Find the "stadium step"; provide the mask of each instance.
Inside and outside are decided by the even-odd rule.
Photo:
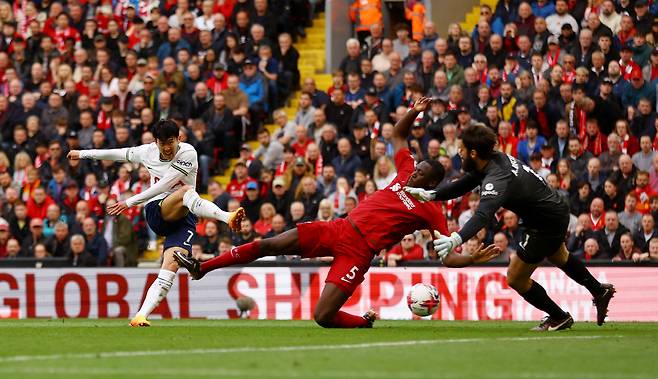
[[[323,13],[317,14],[312,27],[306,29],[307,37],[301,40],[294,45],[300,53],[299,68],[302,82],[306,77],[313,77],[316,82],[317,88],[325,91],[332,85],[331,75],[323,73],[326,66],[325,46],[326,48],[325,35],[325,28],[326,24]],[[284,110],[289,119],[293,119],[296,113],[299,102],[300,91],[296,91],[291,96]],[[231,159],[229,167],[222,176],[216,176],[212,179],[226,187],[230,181],[231,176],[237,159]],[[273,124],[269,124],[265,126],[273,133],[279,126]],[[255,141],[248,141],[253,150],[260,145]]]
[[[465,17],[465,21],[460,23],[461,28],[469,34],[477,24],[479,20],[480,14],[480,5],[489,5],[493,12],[495,9],[498,0],[480,0],[480,4],[473,7],[471,11]]]

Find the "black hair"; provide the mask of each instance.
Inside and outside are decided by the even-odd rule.
[[[477,124],[463,128],[461,136],[463,145],[469,150],[475,150],[477,153],[479,158],[484,159],[490,159],[494,152],[494,148],[497,142],[497,136],[493,130],[481,124]]]
[[[432,176],[437,182],[437,183],[442,181],[444,179],[445,175],[445,169],[441,163],[437,160],[433,159],[427,159],[422,162],[424,162],[428,163],[431,167],[431,172]]]
[[[156,139],[161,141],[165,141],[169,139],[169,138],[173,138],[177,139],[179,135],[179,128],[177,124],[173,120],[169,119],[165,120],[163,119],[158,122],[153,129],[153,134]]]

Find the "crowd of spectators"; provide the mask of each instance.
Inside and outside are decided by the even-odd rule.
[[[147,168],[105,161],[68,161],[65,156],[70,149],[118,148],[153,142],[151,129],[160,118],[174,119],[181,126],[181,139],[196,147],[200,158],[199,189],[206,192],[211,175],[223,173],[231,158],[238,156],[240,144],[255,136],[257,131],[299,86],[298,53],[292,43],[304,36],[318,2],[305,0],[139,0],[94,0],[36,1],[0,2],[0,197],[0,259],[61,257],[74,266],[135,266],[142,251],[156,248],[156,237],[147,227],[140,207],[116,217],[106,215],[106,206],[149,188],[150,180]]]
[[[0,40],[0,128],[4,155],[0,154],[0,196],[4,221],[0,221],[0,256],[68,256],[73,265],[134,265],[141,250],[154,247],[155,237],[146,228],[140,208],[115,218],[104,215],[107,204],[145,189],[150,182],[146,169],[107,162],[66,162],[67,149],[121,147],[154,141],[149,129],[157,119],[172,118],[181,125],[182,139],[196,146],[200,162],[199,186],[223,209],[245,208],[247,215],[240,233],[231,233],[224,224],[206,220],[200,223],[192,254],[204,260],[247,242],[281,233],[300,222],[343,217],[375,191],[386,187],[396,175],[390,140],[395,123],[420,96],[432,96],[432,108],[416,120],[408,141],[416,159],[437,159],[446,168],[446,182],[461,176],[458,152],[460,130],[474,123],[483,123],[498,132],[500,150],[521,160],[570,201],[573,220],[565,240],[571,252],[585,260],[634,261],[658,260],[658,155],[656,90],[658,82],[658,6],[643,1],[499,1],[494,10],[483,4],[475,30],[463,30],[455,22],[442,37],[433,22],[419,18],[424,9],[422,1],[405,1],[409,21],[386,30],[377,15],[368,14],[375,22],[364,28],[364,18],[354,17],[355,37],[346,41],[345,55],[328,88],[318,88],[313,78],[300,78],[293,41],[304,33],[296,26],[307,25],[311,7],[306,1],[304,11],[293,12],[292,1],[204,1],[193,5],[181,0],[146,9],[126,0],[113,8],[102,5],[52,2],[46,7],[26,2],[0,12],[4,38]],[[525,237],[523,222],[513,213],[502,209],[488,227],[460,248],[469,251],[483,243],[495,243],[504,252],[499,261],[507,260]],[[417,231],[377,258],[377,264],[394,266],[406,260],[434,259],[430,231]],[[474,213],[480,200],[477,191],[442,204],[450,231],[457,231]],[[224,171],[230,157],[239,157],[226,187],[211,179]],[[299,85],[297,113],[291,119],[281,107]],[[381,7],[381,1],[358,1],[370,11]],[[263,125],[271,120],[277,128],[272,132]],[[288,9],[289,23],[277,17]],[[244,142],[256,138],[257,149]],[[353,6],[351,16],[363,10]]]

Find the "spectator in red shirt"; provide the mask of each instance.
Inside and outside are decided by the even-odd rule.
[[[590,205],[590,213],[589,215],[592,227],[592,231],[596,231],[605,227],[604,212],[604,203],[602,199],[597,197],[593,199]]]
[[[47,209],[49,205],[54,204],[53,199],[47,195],[43,187],[37,187],[33,192],[30,198],[27,203],[27,213],[28,217],[32,219],[34,218],[45,219],[47,214]]]
[[[409,234],[404,236],[401,242],[384,255],[388,266],[389,267],[396,267],[401,262],[416,260],[422,260],[424,257],[423,248],[415,242],[415,238],[413,234]]]
[[[306,150],[309,144],[314,143],[312,139],[308,137],[307,128],[302,124],[296,126],[295,132],[296,140],[291,146],[294,150],[296,156],[304,157],[306,154]]]
[[[234,171],[235,178],[231,180],[226,189],[230,196],[236,200],[241,202],[245,198],[246,194],[246,187],[249,182],[257,183],[255,180],[247,175],[247,168],[245,163],[239,160],[236,164]]]

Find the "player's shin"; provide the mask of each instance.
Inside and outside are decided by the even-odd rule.
[[[371,322],[362,316],[358,316],[347,313],[342,311],[338,311],[333,320],[331,327],[336,328],[363,328],[371,326]]]
[[[222,254],[201,264],[201,272],[205,273],[220,268],[235,265],[249,263],[261,257],[260,248],[260,241],[258,240],[233,248],[230,252]]]
[[[227,223],[229,222],[230,212],[224,211],[212,202],[201,198],[197,192],[193,189],[189,189],[183,196],[183,204],[194,214],[199,217],[215,219]]]
[[[588,290],[595,298],[601,295],[604,291],[600,282],[593,277],[582,261],[570,254],[565,264],[559,267],[565,274],[579,284],[587,288]]]
[[[146,317],[149,315],[166,296],[173,284],[176,274],[177,273],[167,270],[161,269],[157,278],[151,285],[148,291],[141,307],[137,314]]]
[[[530,289],[524,293],[519,294],[529,303],[535,307],[545,312],[555,319],[562,319],[566,317],[566,313],[548,296],[544,288],[539,284],[533,280]]]

